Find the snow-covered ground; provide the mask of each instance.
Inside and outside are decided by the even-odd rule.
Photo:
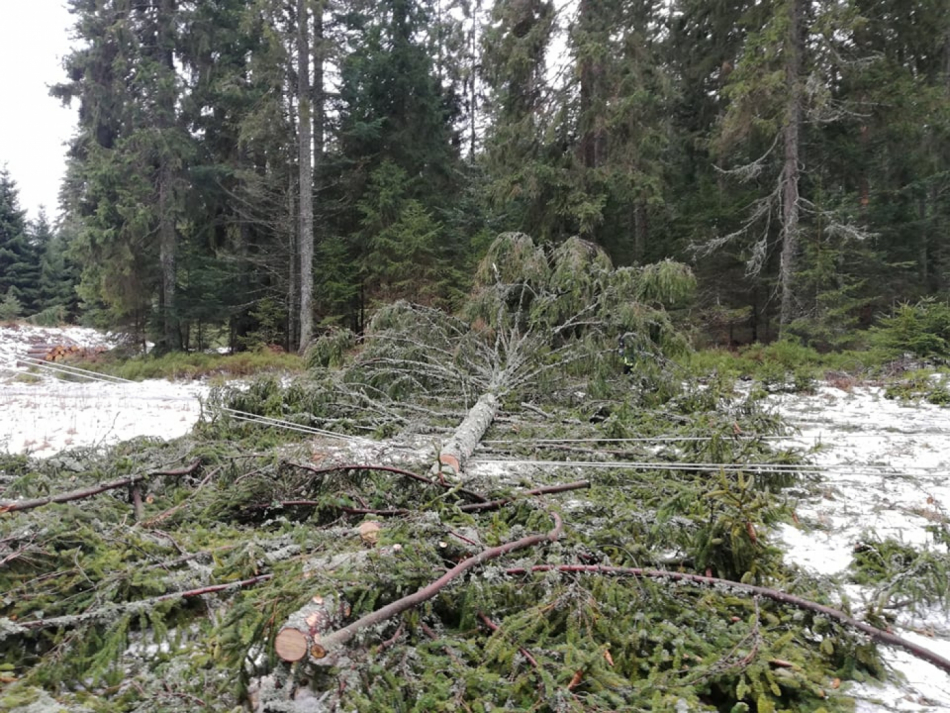
[[[112,348],[116,342],[114,337],[81,327],[47,328],[19,325],[15,327],[0,326],[0,450],[15,453],[27,452],[40,457],[48,457],[63,449],[107,445],[139,436],[154,436],[171,439],[188,433],[199,417],[201,408],[199,397],[207,390],[199,384],[184,384],[158,380],[130,383],[105,383],[84,379],[64,380],[51,371],[31,369],[20,362],[34,344],[56,344]]]
[[[925,403],[909,405],[885,398],[881,387],[862,387],[847,391],[825,385],[812,395],[795,394],[773,397],[777,409],[799,429],[799,434],[788,443],[812,450],[811,460],[823,470],[817,496],[802,499],[795,508],[802,527],[783,526],[778,533],[786,546],[786,560],[819,574],[838,576],[843,583],[856,546],[872,536],[879,541],[889,537],[915,547],[947,548],[937,544],[927,527],[945,521],[950,511],[950,410]],[[893,667],[895,681],[887,685],[863,684],[854,686],[847,692],[858,699],[857,713],[877,711],[950,711],[950,675],[902,651],[884,648],[884,658]],[[900,613],[893,632],[950,659],[950,612],[936,609],[913,616]],[[857,615],[868,592],[854,584],[845,587]]]
[[[849,391],[823,386],[814,395],[792,394],[772,397],[774,406],[800,430],[787,444],[811,450],[811,461],[821,468],[821,487],[796,505],[800,527],[782,526],[777,533],[786,545],[788,561],[819,574],[839,577],[843,583],[855,546],[870,534],[881,540],[890,536],[918,548],[935,546],[927,526],[945,520],[950,510],[950,409],[924,404],[908,405],[886,399],[879,387],[857,387]],[[0,326],[0,450],[48,456],[64,448],[107,444],[142,435],[172,438],[188,433],[200,414],[201,385],[153,381],[114,384],[62,380],[46,372],[27,377],[28,368],[16,365],[33,343],[75,343],[81,346],[112,346],[112,338],[78,328],[51,330],[23,326],[16,329]],[[885,658],[893,668],[893,681],[885,685],[855,684],[847,691],[858,700],[857,713],[889,711],[950,713],[950,675],[901,651],[884,649]],[[950,659],[950,612],[935,609],[915,616],[899,615],[895,632]],[[855,585],[846,585],[855,612],[859,615],[863,596],[867,593]]]

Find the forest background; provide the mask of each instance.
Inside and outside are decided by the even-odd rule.
[[[14,176],[0,171],[0,318],[37,315],[40,322],[78,321],[123,328],[170,350],[277,343],[296,351],[327,327],[341,326],[360,332],[377,307],[402,298],[452,310],[468,292],[475,265],[499,231],[518,230],[549,246],[576,235],[603,248],[617,266],[676,260],[691,264],[700,286],[688,318],[714,343],[741,343],[791,334],[820,349],[855,346],[861,332],[896,302],[946,297],[950,166],[950,17],[938,0],[745,1],[488,0],[69,0],[76,37],[53,94],[79,111],[61,195],[62,220],[25,220]]]

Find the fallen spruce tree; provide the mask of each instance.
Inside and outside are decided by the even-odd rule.
[[[741,397],[724,378],[696,385],[668,359],[684,343],[663,303],[676,304],[684,273],[673,265],[616,271],[598,251],[577,240],[552,253],[540,250],[521,235],[507,235],[492,248],[467,309],[456,317],[405,303],[382,309],[361,346],[336,333],[313,346],[309,378],[282,385],[271,378],[216,392],[192,438],[173,443],[131,442],[107,452],[74,453],[44,461],[10,457],[0,462],[0,500],[38,504],[0,515],[0,652],[4,661],[0,710],[35,705],[77,711],[254,710],[258,711],[527,710],[851,710],[846,682],[885,675],[876,644],[903,646],[857,612],[836,609],[838,582],[812,578],[785,565],[769,526],[793,516],[784,488],[808,484],[794,469],[801,455],[773,449],[767,438],[784,430],[755,389]],[[617,332],[634,331],[642,368],[631,378],[622,374],[615,348]],[[124,489],[96,487],[132,480],[141,487],[138,519]],[[748,475],[761,462],[789,464],[782,474],[765,478]],[[332,367],[330,342],[350,345]],[[190,469],[175,478],[139,476]],[[459,467],[443,468],[451,450]]]

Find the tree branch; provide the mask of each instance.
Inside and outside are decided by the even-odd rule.
[[[27,500],[0,502],[0,514],[31,509],[52,503],[61,503],[88,498],[106,491],[132,485],[154,476],[179,476],[191,474],[199,468],[201,463],[200,458],[185,467],[177,470],[159,471],[147,474],[135,475],[88,488],[57,495]]]
[[[477,554],[462,561],[435,581],[411,594],[366,615],[352,623],[313,642],[308,648],[310,652],[310,660],[321,665],[334,665],[340,648],[362,631],[385,621],[436,596],[448,583],[467,571],[485,562],[515,551],[547,542],[554,542],[559,538],[563,527],[561,519],[556,513],[550,513],[556,525],[547,533],[532,535],[499,546],[488,548]]]
[[[481,494],[447,483],[442,483],[436,480],[402,469],[390,466],[378,465],[369,465],[347,464],[322,468],[318,468],[305,464],[287,461],[289,465],[309,471],[315,474],[322,475],[330,473],[351,470],[368,470],[388,472],[400,475],[417,480],[426,484],[456,491],[478,502],[486,502],[487,498]]]
[[[875,641],[902,649],[950,674],[950,660],[894,634],[859,621],[841,611],[779,590],[712,577],[671,571],[591,565],[537,565],[529,568],[511,568],[505,571],[510,575],[555,571],[563,573],[582,573],[627,576],[685,582],[709,586],[722,586],[750,594],[766,597],[775,601],[820,614],[868,635]]]

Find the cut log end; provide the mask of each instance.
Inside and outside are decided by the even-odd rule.
[[[307,635],[298,629],[290,627],[285,627],[277,634],[274,644],[275,650],[278,656],[283,660],[287,662],[295,662],[304,658],[308,653],[309,647],[309,643]]]
[[[439,461],[441,465],[450,467],[454,474],[459,475],[461,471],[461,464],[459,460],[456,456],[449,453],[442,453],[439,457]]]

